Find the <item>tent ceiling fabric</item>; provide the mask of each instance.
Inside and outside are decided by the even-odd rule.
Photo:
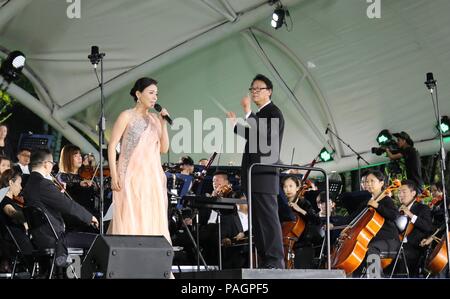
[[[249,39],[248,31],[236,32],[147,73],[159,81],[160,101],[170,112],[173,117],[184,117],[194,122],[195,110],[202,110],[202,118],[220,117],[225,125],[223,107],[240,113],[239,100],[245,95],[252,78],[256,73],[268,74],[274,83],[274,100],[284,113],[287,121],[282,153],[282,161],[289,164],[295,147],[294,163],[304,164],[310,162],[319,152],[327,139],[343,157],[336,157],[335,162],[320,164],[324,169],[341,171],[356,167],[355,155],[332,136],[324,134],[329,122],[337,134],[359,152],[366,153],[375,145],[375,136],[383,129],[394,131],[407,131],[418,144],[424,155],[437,150],[436,146],[418,142],[435,136],[435,120],[429,94],[423,84],[426,72],[433,72],[438,82],[442,114],[450,114],[450,60],[450,0],[414,0],[381,1],[381,19],[369,19],[366,14],[369,3],[359,0],[334,1],[326,0],[298,0],[289,8],[294,24],[293,31],[287,32],[284,28],[275,31],[269,26],[270,16],[268,8],[255,24],[250,24],[260,45],[284,81],[295,94],[295,98],[287,94],[287,90]],[[48,90],[54,104],[59,108],[72,103],[96,87],[97,83],[87,56],[91,45],[98,45],[105,54],[105,80],[113,81],[120,75],[170,50],[174,47],[228,22],[234,11],[239,16],[233,24],[237,26],[246,13],[268,2],[260,0],[234,1],[212,0],[155,0],[149,1],[97,0],[81,1],[81,19],[68,19],[65,13],[69,4],[65,1],[47,0],[33,1],[15,0],[3,6],[0,11],[0,46],[12,50],[18,49],[27,54],[28,65]],[[134,105],[128,92],[135,80],[106,97],[107,137],[119,111]],[[87,130],[95,127],[99,113],[98,102],[72,117]],[[229,162],[240,163],[240,154],[223,154],[220,159],[221,165]],[[13,17],[1,12],[16,1],[24,3],[21,8],[18,4]],[[299,104],[307,110],[307,114],[322,135],[317,134],[300,111]],[[382,158],[369,154],[364,156],[372,162],[379,162]],[[204,152],[192,154],[194,160],[209,155]],[[172,161],[183,153],[171,153]],[[225,150],[217,143],[217,151]],[[178,133],[172,129],[171,137]],[[209,133],[205,129],[202,138]],[[301,65],[310,67],[302,70]]]

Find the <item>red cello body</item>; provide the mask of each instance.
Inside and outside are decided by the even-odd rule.
[[[440,273],[448,263],[446,239],[444,235],[439,243],[438,243],[429,257],[426,263],[427,267],[426,267],[431,273],[436,274]],[[447,237],[450,237],[450,233],[448,233]]]

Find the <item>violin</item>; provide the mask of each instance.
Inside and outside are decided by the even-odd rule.
[[[306,192],[310,191],[313,187],[313,182],[311,180],[307,179],[306,179],[303,184],[301,188],[298,193],[300,198],[303,198]]]
[[[25,205],[23,196],[21,195],[16,195],[18,196],[13,196],[12,200],[16,203],[19,207],[24,208]]]
[[[73,201],[73,199],[68,193],[65,189],[65,188],[62,182],[59,181],[55,176],[51,175],[52,179],[52,181],[56,187],[57,187],[59,191],[65,194],[69,199]]]
[[[229,195],[233,190],[232,191],[232,187],[229,183],[228,185],[224,185],[220,186],[216,192],[218,198],[219,197],[228,197]]]
[[[435,197],[433,197],[433,198],[429,204],[429,208],[432,208],[438,205],[442,202],[443,198],[443,195],[439,195]]]
[[[87,180],[93,180],[94,177],[99,177],[100,175],[98,169],[99,169],[97,165],[96,169],[91,166],[83,166],[79,169],[78,173],[82,179]],[[106,177],[110,177],[110,168],[105,166],[104,168],[103,166],[103,176]]]

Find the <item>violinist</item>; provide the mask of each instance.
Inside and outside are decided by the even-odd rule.
[[[410,277],[419,277],[419,264],[420,258],[426,253],[420,246],[420,241],[432,232],[433,226],[432,228],[431,212],[428,206],[416,201],[417,189],[415,182],[411,180],[404,180],[399,190],[398,194],[400,202],[401,202],[400,213],[408,217],[408,221],[413,227],[410,233],[406,235],[407,240],[404,245],[405,252],[410,275]]]
[[[46,212],[55,232],[59,236],[64,236],[64,243],[66,247],[80,248],[89,249],[96,236],[95,234],[76,232],[66,232],[63,215],[70,215],[78,219],[86,225],[91,225],[98,228],[99,224],[97,218],[90,213],[83,207],[60,192],[53,182],[48,179],[54,165],[52,153],[46,149],[41,149],[33,152],[30,162],[32,169],[29,180],[24,190],[24,197],[26,206],[35,207],[40,208]],[[54,234],[48,226],[29,227],[33,238],[33,242],[39,249],[50,248],[54,248],[56,244]],[[63,254],[57,257],[63,258],[68,252],[57,252]]]
[[[288,201],[288,204],[294,214],[299,216],[305,223],[305,228],[294,245],[295,257],[294,265],[296,269],[305,269],[314,267],[312,263],[314,255],[313,245],[318,242],[320,242],[320,236],[319,232],[320,226],[320,219],[318,215],[310,202],[305,199],[305,193],[309,191],[309,188],[313,188],[311,182],[306,182],[304,186],[300,186],[300,182],[298,178],[294,176],[288,176],[283,179],[282,184],[284,193]]]
[[[330,239],[333,244],[338,237],[340,232],[344,225],[348,224],[345,216],[337,215],[336,212],[336,203],[330,198],[328,202],[330,210],[330,222],[331,236]],[[323,237],[325,236],[326,224],[326,192],[322,190],[318,195],[316,199],[317,205],[319,209],[319,213],[318,215],[321,221],[321,236]]]
[[[218,235],[218,228],[217,224],[218,218],[218,212],[215,210],[207,208],[199,209],[200,237],[200,241],[205,251],[205,259],[211,263],[217,263],[218,251],[217,253]],[[234,241],[239,241],[245,237],[243,228],[244,226],[238,213],[237,208],[229,213],[221,213],[221,219],[220,223],[221,227],[221,238],[223,246],[230,246]],[[218,171],[214,173],[213,180],[213,190],[211,196],[216,197],[237,197],[237,195],[233,192],[226,172],[222,171]]]
[[[198,165],[205,167],[206,165],[207,167],[208,159],[204,158],[201,158],[200,160],[199,158]]]
[[[28,228],[23,212],[23,204],[24,206],[23,198],[19,197],[22,187],[21,188],[22,179],[20,173],[13,169],[9,169],[4,171],[0,178],[0,184],[1,188],[9,188],[5,196],[1,201],[0,206],[1,219],[10,229],[14,236],[20,248],[25,256],[28,256],[32,254],[33,247],[27,234]],[[15,246],[11,246],[11,250],[7,250],[7,255],[11,258],[16,251]],[[13,244],[11,239],[11,244]]]
[[[13,168],[21,174],[22,178],[22,188],[24,188],[30,174],[30,168],[29,166],[31,153],[31,149],[25,148],[21,148],[18,153],[17,156],[18,161],[17,164],[12,167]]]
[[[400,245],[398,230],[395,224],[395,221],[399,215],[392,199],[388,194],[381,195],[385,184],[385,176],[380,171],[372,170],[366,173],[365,185],[371,197],[368,201],[364,201],[360,206],[359,210],[361,211],[368,207],[374,208],[384,219],[384,223],[378,232],[368,244],[368,250],[366,254],[366,258],[371,255],[375,255],[379,257],[382,252],[387,252],[396,253]],[[376,264],[374,265],[377,269],[376,273],[383,274],[381,267],[380,258],[376,259],[373,259]],[[366,263],[363,262],[355,272],[355,275],[360,275]],[[347,227],[340,235],[345,234]],[[380,195],[383,199],[376,200]],[[391,257],[395,258],[395,254]]]
[[[95,157],[92,153],[88,153],[83,156],[82,164],[82,168],[96,169],[96,162]]]
[[[180,173],[186,175],[192,175],[194,172],[194,162],[192,158],[188,156],[185,156],[181,158],[179,163],[180,165]]]
[[[79,170],[82,165],[82,159],[80,151],[80,148],[74,145],[65,145],[61,151],[59,163],[59,173],[55,176],[59,182],[64,183],[67,193],[78,203],[84,207],[93,214],[96,214],[95,203],[95,186],[92,180],[87,180],[82,178],[79,173]],[[79,230],[81,227],[86,229],[86,225],[78,225],[75,219],[66,219],[68,223],[68,230]]]
[[[430,188],[433,200],[428,204],[431,209],[433,224],[435,227],[439,227],[443,222],[444,224],[444,215],[443,200],[443,196],[442,183],[441,182],[437,182],[433,184],[432,184]]]

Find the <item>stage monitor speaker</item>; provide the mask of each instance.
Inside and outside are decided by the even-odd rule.
[[[85,279],[100,278],[112,279],[113,278],[149,278],[162,279],[170,277],[173,255],[173,248],[163,236],[140,236],[118,235],[98,235],[88,252],[82,264],[81,273],[81,278]]]

